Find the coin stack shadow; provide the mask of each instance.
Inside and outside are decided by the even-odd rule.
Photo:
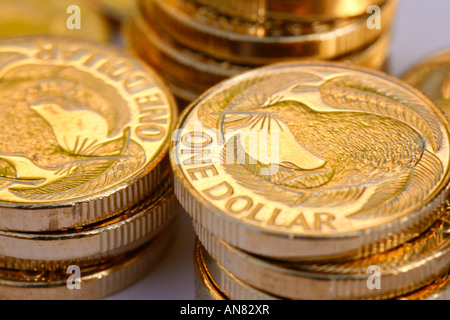
[[[177,113],[175,103],[168,90],[156,74],[138,59],[114,47],[70,38],[46,36],[1,39],[0,47],[13,51],[26,46],[30,51],[30,65],[16,63],[12,69],[18,72],[2,73],[2,99],[7,96],[10,102],[3,104],[3,114],[0,119],[2,140],[0,164],[0,299],[99,299],[121,290],[142,278],[162,257],[171,243],[179,206],[174,194],[172,175],[168,155],[168,145]],[[106,75],[104,83],[93,76],[97,70],[91,67],[79,72],[80,60],[72,60],[69,67],[63,58],[51,64],[44,58],[31,56],[42,43],[56,48],[72,46],[97,54],[110,63],[113,71],[115,60],[119,69],[126,62],[144,81],[144,89],[133,90],[133,94],[115,92],[113,88],[122,89],[121,84],[114,84]],[[139,114],[135,100],[142,95],[142,107],[152,99],[154,105],[158,104],[158,126],[165,134],[146,142],[131,132]],[[1,55],[0,60],[5,65],[11,61]],[[35,62],[41,72],[34,72]],[[152,111],[147,111],[140,116],[149,116]],[[87,83],[96,83],[96,87],[88,87]],[[26,90],[28,97],[20,100]],[[40,178],[33,176],[38,171]]]
[[[293,60],[326,60],[341,61],[381,70],[386,67],[391,35],[391,29],[398,0],[354,1],[341,0],[334,3],[325,0],[313,1],[309,0],[295,1],[261,0],[237,1],[232,0],[218,1],[188,0],[141,0],[139,4],[138,12],[125,29],[127,46],[157,70],[165,79],[182,108],[218,82],[252,68],[278,62]]]

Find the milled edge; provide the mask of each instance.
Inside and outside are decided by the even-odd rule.
[[[124,188],[104,197],[80,203],[76,203],[73,207],[73,227],[83,226],[103,220],[115,215],[132,207],[143,200],[147,197],[160,186],[163,179],[166,175],[168,157],[166,153],[162,159],[157,159],[158,162],[152,170],[141,178]]]
[[[390,270],[381,270],[381,290],[368,290],[367,281],[371,274],[340,274],[305,272],[281,267],[235,248],[233,250],[239,251],[243,258],[235,254],[227,248],[224,242],[197,223],[194,223],[194,229],[205,250],[224,268],[233,273],[236,278],[260,290],[268,292],[270,288],[262,288],[255,283],[251,283],[244,273],[240,274],[240,270],[263,270],[266,275],[270,273],[272,277],[280,279],[289,276],[280,282],[292,281],[294,275],[297,282],[293,285],[299,288],[303,287],[302,281],[315,282],[322,287],[327,281],[329,289],[324,291],[319,299],[388,299],[407,294],[431,283],[438,277],[448,271],[448,262],[450,258],[450,243],[415,262],[411,263],[407,262]],[[283,296],[292,299],[310,299],[309,292],[300,290],[298,295],[287,292],[285,287],[282,292],[271,292],[271,294]],[[238,259],[242,265],[246,264],[248,268],[228,270],[233,267],[229,262]],[[251,261],[258,261],[257,265]]]
[[[199,249],[199,243],[196,239],[193,255],[195,273],[194,276],[194,283],[196,295],[197,300],[226,300],[225,295],[214,284],[210,278],[207,271]]]
[[[108,225],[102,229],[94,236],[99,240],[93,240],[100,244],[100,251],[96,255],[70,259],[61,259],[55,256],[53,260],[38,260],[0,256],[0,268],[6,270],[14,270],[40,272],[52,272],[60,270],[65,270],[70,265],[76,265],[85,267],[103,263],[109,259],[121,254],[125,251],[130,251],[150,240],[177,217],[179,204],[173,192],[172,187],[169,187],[147,207],[136,213],[129,219]],[[78,240],[68,241],[68,250]],[[33,240],[29,241],[40,241],[44,248],[47,241]],[[88,230],[85,236],[90,237]]]
[[[262,45],[264,41],[258,37],[234,33],[223,30],[215,29],[211,26],[206,26],[196,21],[183,12],[175,8],[171,8],[173,13],[167,12],[167,7],[172,5],[153,1],[153,7],[159,12],[155,16],[165,26],[165,30],[176,40],[186,46],[194,50],[201,48],[201,51],[213,57],[243,64],[267,64],[274,60],[261,57],[257,58],[249,56],[243,58],[234,54],[229,50],[223,50],[223,48],[232,48],[243,47],[239,44],[245,44],[245,47]],[[361,17],[352,24],[329,31],[289,37],[284,37],[284,42],[275,43],[280,45],[294,45],[298,44],[307,45],[320,45],[323,49],[330,41],[335,45],[332,51],[327,47],[326,53],[328,54],[313,58],[320,59],[329,59],[333,57],[343,55],[364,47],[378,38],[382,31],[391,27],[398,3],[397,0],[390,0],[381,7],[383,14],[383,28],[374,30],[367,28],[367,22],[365,17]],[[173,12],[178,12],[176,18]],[[253,48],[252,52],[258,52]],[[298,55],[292,58],[298,59]]]
[[[87,275],[81,277],[81,290],[68,290],[66,281],[52,282],[43,282],[35,281],[30,283],[26,282],[9,281],[4,279],[0,279],[0,299],[27,299],[38,300],[61,299],[65,300],[72,299],[100,299],[110,295],[127,287],[138,281],[149,272],[160,261],[162,256],[167,252],[167,248],[171,245],[173,238],[173,232],[174,225],[172,223],[155,238],[134,251],[124,256],[118,263],[111,265],[100,266]]]

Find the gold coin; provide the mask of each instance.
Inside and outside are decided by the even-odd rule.
[[[200,242],[196,240],[195,253],[194,258],[199,261],[195,263],[201,265],[206,274],[205,281],[212,289],[212,295],[207,291],[206,286],[200,284],[196,285],[200,294],[197,295],[198,299],[203,300],[207,299],[214,300],[219,300],[218,297],[224,297],[229,300],[277,300],[282,299],[269,293],[257,289],[238,279],[209,255],[207,251],[203,248]],[[450,300],[450,277],[448,273],[442,277],[425,287],[412,293],[396,298],[398,300]],[[219,286],[222,284],[223,288]]]
[[[141,204],[117,216],[93,226],[79,230],[72,230],[63,232],[41,233],[36,234],[28,233],[17,233],[0,231],[0,241],[3,245],[0,249],[0,268],[16,270],[51,271],[66,269],[68,265],[89,266],[94,265],[137,248],[154,237],[176,217],[178,205],[171,186],[165,188]]]
[[[226,269],[218,262],[210,256],[206,250],[202,247],[201,243],[197,239],[195,246],[195,254],[194,258],[199,260],[195,263],[201,263],[213,287],[218,289],[216,290],[220,292],[220,294],[230,300],[277,300],[281,299],[270,294],[254,288],[241,281]]]
[[[43,300],[101,299],[125,288],[135,283],[143,277],[159,262],[171,244],[173,229],[173,224],[160,233],[156,238],[136,250],[115,258],[114,260],[99,266],[87,267],[80,267],[80,289],[74,287],[76,279],[68,277],[76,276],[76,273],[56,272],[46,272],[41,273],[22,271],[0,270],[0,299],[16,300],[20,299]]]
[[[450,50],[448,49],[438,53],[424,60],[403,75],[402,79],[419,89],[431,98],[436,103],[441,107],[447,116],[450,117]]]
[[[383,34],[374,42],[368,46],[356,52],[343,56],[333,61],[350,63],[358,66],[370,68],[378,70],[383,70],[386,63],[388,56],[392,33],[389,31]]]
[[[401,300],[450,300],[450,273],[448,273],[428,286],[406,296],[399,298]]]
[[[249,252],[278,259],[320,259],[359,258],[391,249],[411,239],[428,228],[438,218],[433,212],[449,195],[449,139],[448,124],[442,112],[427,98],[417,90],[394,78],[376,71],[339,64],[323,63],[284,63],[253,70],[217,85],[195,101],[180,119],[171,145],[171,160],[175,175],[175,192],[185,210],[204,228],[232,245]]]
[[[44,7],[42,0],[2,0],[2,9],[0,12],[0,37],[6,37],[30,35],[40,35],[44,34],[76,37],[101,42],[110,42],[111,31],[106,20],[90,8],[85,1],[75,0],[47,0]],[[78,11],[80,15],[80,28],[69,28],[68,24],[74,23],[75,15]],[[79,7],[73,11],[73,5]]]
[[[215,287],[211,279],[208,274],[206,269],[202,258],[201,253],[197,248],[194,252],[194,263],[196,274],[194,278],[194,282],[196,295],[196,300],[225,300],[225,298],[219,290],[219,289]]]
[[[71,38],[47,36],[35,36],[0,41],[0,98],[3,114],[0,121],[0,230],[25,232],[39,232],[69,229],[94,223],[115,215],[142,201],[158,187],[168,164],[168,145],[177,112],[171,95],[156,73],[135,57],[113,47]]]
[[[255,22],[261,22],[270,19],[284,19],[304,21],[333,20],[357,16],[365,14],[370,6],[374,5],[381,6],[385,3],[385,0],[365,0],[361,1],[347,0],[303,0],[289,1],[267,0],[247,0],[243,1],[237,0],[196,0],[194,1],[206,7],[210,7],[224,14],[237,17]]]
[[[174,4],[175,0],[168,1],[154,0],[144,3],[147,20],[156,22],[171,36],[178,42],[192,50],[202,52],[212,57],[236,63],[252,65],[262,65],[277,62],[280,58],[294,60],[301,58],[318,59],[332,59],[362,48],[373,42],[377,38],[386,30],[390,29],[397,3],[396,0],[389,1],[382,7],[383,17],[383,27],[379,29],[367,28],[367,16],[339,22],[339,26],[325,26],[311,30],[303,31],[300,25],[284,27],[279,30],[272,28],[260,28],[256,25],[250,26],[241,26],[239,22],[225,16],[213,15],[207,19],[197,19],[196,15],[199,9],[183,6],[187,10],[183,11]]]
[[[244,71],[249,67],[228,63],[211,58],[180,46],[169,37],[159,30],[146,22],[139,16],[130,21],[126,32],[127,46],[137,53],[142,59],[146,61],[170,82],[174,79],[190,85],[201,93],[221,81]]]
[[[188,49],[179,45],[157,28],[146,22],[138,16],[131,20],[125,29],[127,46],[139,56],[146,61],[164,77],[172,93],[181,101],[177,104],[182,109],[196,99],[205,91],[219,82],[250,69],[251,67],[214,59],[203,54]],[[372,44],[354,53],[337,58],[336,60],[374,69],[381,69],[386,61],[391,36],[391,32],[386,32]]]
[[[195,224],[195,228],[201,242],[216,261],[216,265],[212,262],[207,263],[208,269],[217,286],[222,289],[224,294],[234,300],[263,298],[268,299],[276,299],[280,297],[292,299],[391,299],[411,292],[429,284],[438,277],[447,272],[450,259],[450,211],[449,207],[441,217],[427,232],[397,248],[359,260],[334,263],[309,263],[279,262],[263,259],[237,249],[212,235],[206,230]],[[370,289],[368,285],[374,266],[379,272],[379,281],[380,287]]]

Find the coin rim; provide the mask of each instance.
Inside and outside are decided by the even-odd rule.
[[[24,36],[1,39],[0,46],[11,44],[25,44],[31,41],[43,40],[58,44],[71,43],[79,43],[88,49],[95,48],[108,51],[111,55],[129,60],[151,79],[154,84],[164,95],[167,100],[167,109],[169,113],[169,121],[167,137],[161,141],[160,146],[155,150],[152,158],[147,161],[145,167],[117,185],[92,194],[78,197],[74,199],[48,203],[29,202],[24,203],[0,201],[0,229],[6,230],[30,232],[59,230],[65,228],[72,228],[99,221],[126,209],[142,200],[160,185],[159,177],[163,176],[164,163],[170,149],[171,135],[175,127],[178,114],[178,109],[174,98],[162,77],[142,59],[117,46],[77,38],[62,36],[40,35],[36,36]],[[42,214],[40,218],[32,224],[28,223],[24,224],[20,221],[34,219],[33,210],[49,210],[50,212]],[[54,210],[57,216],[68,216],[71,224],[59,220],[56,227],[52,226]],[[140,195],[140,189],[149,189],[146,194]],[[109,208],[110,213],[96,207]],[[42,222],[42,215],[46,215],[48,220]],[[95,219],[90,220],[91,216]]]

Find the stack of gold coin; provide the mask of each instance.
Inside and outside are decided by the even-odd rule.
[[[0,126],[0,299],[69,299],[73,298],[88,299],[101,298],[125,287],[142,277],[159,258],[170,241],[170,235],[177,212],[177,203],[173,190],[168,153],[169,141],[174,125],[176,110],[173,98],[159,77],[145,63],[114,47],[84,40],[54,36],[31,36],[0,40],[0,98],[2,109]]]
[[[228,299],[379,299],[438,298],[448,296],[448,276],[450,264],[450,236],[449,180],[450,148],[449,124],[443,112],[425,95],[402,81],[376,71],[347,65],[327,62],[294,62],[277,64],[253,70],[219,84],[197,99],[181,116],[171,146],[171,161],[175,174],[175,193],[192,220],[199,240],[195,252],[195,263],[198,274],[197,289],[199,298]]]
[[[128,46],[160,72],[163,76],[181,105],[186,105],[212,86],[225,79],[252,68],[278,62],[297,60],[328,60],[343,61],[377,69],[383,68],[387,58],[391,34],[391,27],[398,0],[366,0],[357,2],[345,0],[307,0],[291,1],[269,0],[247,0],[243,1],[227,0],[140,0],[137,12],[127,29]]]

